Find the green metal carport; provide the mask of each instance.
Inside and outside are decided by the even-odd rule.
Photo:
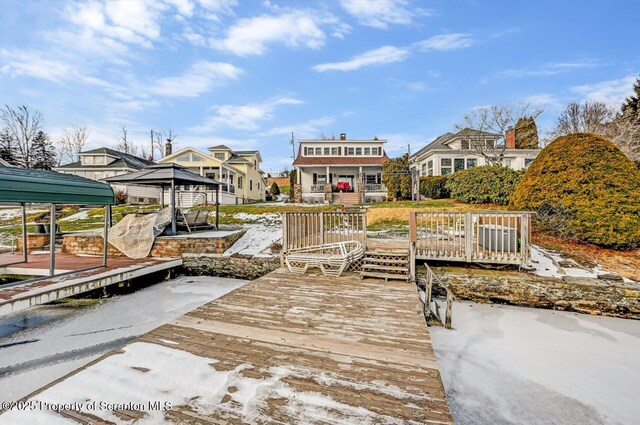
[[[60,204],[69,205],[104,205],[105,211],[103,267],[107,265],[107,240],[111,214],[111,206],[115,204],[115,196],[112,188],[107,184],[78,176],[42,170],[36,170],[13,167],[0,166],[0,204],[16,204],[22,206],[22,222],[23,256],[24,263],[28,261],[28,251],[26,217],[26,203],[51,203],[50,233],[50,276],[55,275],[55,243],[56,205]]]

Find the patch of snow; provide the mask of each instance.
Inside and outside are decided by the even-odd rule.
[[[223,256],[229,256],[234,254],[253,255],[257,255],[262,253],[268,249],[273,243],[279,241],[282,237],[282,228],[279,226],[269,226],[262,224],[254,224],[252,225],[244,225],[246,232],[243,236],[224,252]]]
[[[280,214],[276,213],[254,214],[240,212],[233,215],[234,218],[240,220],[244,222],[264,224],[264,225],[279,226],[282,222],[282,218]]]
[[[212,230],[208,231],[195,231],[191,234],[187,233],[174,236],[163,236],[163,238],[179,238],[177,239],[184,238],[222,238],[233,235],[239,231],[237,230]]]
[[[453,309],[453,331],[434,326],[429,329],[449,402],[456,424],[547,424],[561,425],[630,424],[637,423],[640,416],[640,405],[637,400],[640,389],[640,321],[519,307],[455,302]]]
[[[88,210],[85,210],[60,219],[59,221],[68,221],[85,220],[89,218],[89,214]]]
[[[531,250],[531,257],[534,270],[534,274],[541,276],[561,278],[564,276],[577,277],[597,278],[597,276],[606,272],[598,265],[591,269],[581,268],[578,264],[574,262],[578,267],[562,267],[560,263],[569,261],[559,254],[548,251],[536,245],[532,245]]]
[[[22,212],[22,208],[0,208],[0,220],[7,220],[15,218],[21,216]],[[29,214],[40,213],[49,211],[49,209],[36,208],[32,207],[30,208],[26,208],[26,213]]]
[[[239,417],[248,423],[266,423],[272,421],[266,414],[269,400],[277,399],[286,403],[285,411],[301,424],[320,423],[343,424],[364,423],[402,424],[400,420],[373,412],[361,406],[355,406],[337,401],[329,396],[315,392],[298,390],[286,383],[285,378],[293,376],[317,380],[325,385],[342,385],[346,384],[326,373],[316,377],[311,371],[302,371],[286,366],[275,366],[258,372],[264,377],[260,379],[244,376],[243,371],[254,368],[248,364],[241,364],[232,370],[216,370],[217,359],[198,356],[182,350],[145,342],[136,342],[125,347],[122,352],[112,355],[36,395],[32,400],[49,403],[78,403],[86,406],[95,401],[117,404],[133,403],[147,407],[150,400],[168,402],[173,406],[188,406],[199,414],[206,415],[220,410],[233,417]],[[40,417],[41,411],[9,411],[0,417],[0,424],[31,424]],[[404,391],[379,383],[365,383],[351,387],[367,391],[382,391],[386,394],[404,396]],[[164,411],[146,408],[142,409],[147,413],[137,424],[154,424],[165,423]],[[129,423],[108,410],[91,410],[91,414],[118,424]],[[225,396],[229,397],[234,403],[221,403]]]
[[[178,317],[245,284],[244,280],[202,276],[188,276],[153,285],[129,294],[109,298],[89,307],[71,308],[69,304],[46,305],[38,306],[14,315],[0,317],[0,343],[2,354],[0,358],[0,400],[16,400],[80,367],[103,354],[125,344],[130,340]]]

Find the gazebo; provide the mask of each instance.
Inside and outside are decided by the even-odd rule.
[[[216,229],[218,228],[219,222],[219,190],[221,183],[212,179],[198,175],[187,170],[183,167],[173,163],[153,165],[139,171],[131,173],[103,179],[106,182],[119,184],[133,184],[145,186],[153,186],[161,188],[161,204],[164,205],[164,192],[165,188],[170,187],[170,203],[172,214],[171,231],[174,236],[177,233],[176,224],[176,186],[181,185],[202,185],[215,188],[216,222]]]
[[[11,264],[28,263],[28,243],[26,209],[26,204],[35,203],[51,204],[50,215],[50,230],[49,245],[50,253],[49,276],[55,276],[55,257],[56,205],[100,205],[105,207],[104,247],[103,260],[103,266],[107,266],[107,239],[111,213],[111,207],[115,202],[113,190],[109,185],[82,177],[49,171],[0,166],[0,204],[11,205],[18,205],[22,207],[22,229],[21,233],[22,241],[23,261]]]

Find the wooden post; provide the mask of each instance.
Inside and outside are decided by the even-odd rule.
[[[413,242],[417,242],[417,235],[416,218],[416,214],[415,210],[410,212],[409,221],[410,241]]]
[[[464,221],[465,231],[464,229],[465,241],[465,258],[467,262],[471,262],[473,257],[473,214],[468,211],[465,215]]]
[[[216,219],[215,224],[216,230],[219,230],[219,185],[216,185],[215,188],[215,193],[216,213]]]
[[[445,325],[444,323],[445,328],[450,329],[452,328],[452,308],[453,296],[451,290],[447,288],[446,302],[445,321]]]
[[[320,244],[323,245],[325,244],[324,224],[324,212],[320,212],[319,214],[320,226],[320,237],[321,241]]]
[[[27,238],[28,240],[27,229],[26,208],[26,204],[22,202],[22,236],[23,260],[26,264],[28,261],[28,243]]]
[[[50,222],[50,276],[53,276],[55,273],[55,240],[56,228],[55,230],[56,222],[56,204],[51,203]],[[23,246],[26,246],[27,242],[23,240]]]
[[[111,220],[111,205],[105,205],[104,229],[103,242],[103,266],[106,267],[108,260],[108,231],[110,226]]]
[[[411,241],[410,244],[409,267],[409,277],[411,282],[414,283],[416,282],[416,242]]]

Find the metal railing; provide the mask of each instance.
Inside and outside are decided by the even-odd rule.
[[[385,185],[383,184],[365,184],[364,188],[365,192],[382,192],[386,193],[387,189]]]
[[[415,245],[415,259],[506,264],[528,265],[530,261],[531,223],[531,213],[525,212],[489,211],[485,212],[410,212],[410,239]]]
[[[283,254],[291,249],[352,240],[360,241],[366,247],[366,212],[284,212],[283,217]]]

